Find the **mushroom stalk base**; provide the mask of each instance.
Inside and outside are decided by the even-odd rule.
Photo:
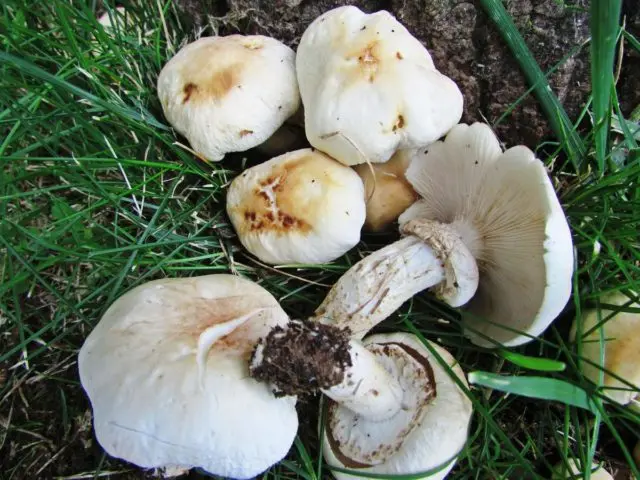
[[[353,412],[374,421],[382,421],[395,415],[401,410],[403,393],[400,383],[378,361],[376,357],[358,341],[350,339],[348,330],[318,323],[293,320],[285,327],[276,327],[264,338],[260,340],[253,353],[250,363],[250,375],[257,379],[271,384],[276,395],[294,395],[314,393],[320,390],[333,400]]]
[[[407,300],[421,291],[439,284],[445,279],[445,267],[432,248],[415,236],[411,235],[385,247],[371,254],[352,267],[338,280],[316,312],[312,320],[327,324],[350,328],[354,338],[362,339],[369,330],[389,316]]]

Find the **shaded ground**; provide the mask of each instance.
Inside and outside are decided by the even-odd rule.
[[[342,5],[355,5],[368,12],[385,9],[393,13],[429,50],[438,69],[455,80],[465,96],[464,122],[488,120],[492,124],[529,89],[516,61],[483,11],[478,1],[450,0],[228,0],[177,0],[187,19],[200,26],[209,25],[222,34],[237,32],[271,35],[294,47],[307,26],[324,11]],[[552,87],[572,120],[576,119],[588,98],[590,87],[589,47],[580,48],[589,38],[588,10],[589,0],[562,1],[554,0],[510,0],[504,3],[543,71],[547,72],[561,62],[556,71],[549,76]],[[533,146],[550,137],[548,124],[535,98],[531,94],[496,128],[501,140],[510,145],[520,143]],[[621,101],[627,113],[640,102],[640,59],[626,62],[621,81]],[[630,24],[640,31],[640,16],[638,2],[628,1],[625,6]],[[562,59],[570,52],[576,52],[570,58]],[[629,57],[638,56],[636,52],[630,52]]]

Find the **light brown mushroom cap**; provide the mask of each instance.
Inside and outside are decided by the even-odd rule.
[[[299,109],[300,101],[294,63],[296,54],[287,46],[271,37],[257,36],[230,35],[225,37],[204,37],[183,47],[162,69],[157,82],[158,93],[165,115],[173,127],[186,138],[197,153],[212,161],[220,161],[227,152],[244,151],[261,144],[274,134],[283,123]]]
[[[354,167],[356,171],[363,181],[365,189],[366,213],[365,228],[375,232],[384,230],[397,220],[400,214],[416,201],[419,197],[405,177],[405,172],[410,163],[413,152],[412,150],[398,150],[387,163],[361,164]]]
[[[288,323],[288,318],[273,296],[253,282],[231,275],[209,275],[200,277],[156,280],[133,289],[113,303],[83,344],[78,357],[80,380],[91,401],[96,437],[107,453],[145,468],[181,467],[186,468],[199,467],[213,474],[236,478],[251,478],[285,457],[294,439],[298,425],[294,397],[275,398],[269,387],[249,377],[248,360],[257,341],[274,327]]]
[[[250,252],[264,262],[271,264],[302,263],[322,263],[332,261],[345,253],[359,242],[361,229],[365,218],[364,190],[362,182],[354,171],[321,152],[311,149],[301,149],[275,158],[246,170],[232,182],[227,193],[227,212],[242,244]]]
[[[354,6],[344,6],[329,11],[314,20],[303,34],[297,51],[296,68],[301,95],[305,110],[305,128],[309,143],[347,165],[386,162],[397,149],[420,148],[438,139],[461,119],[464,98],[456,84],[436,69],[428,51],[414,36],[387,11],[366,14]]]
[[[640,313],[616,311],[611,308],[602,307],[599,313],[597,309],[588,310],[583,316],[580,325],[582,336],[582,356],[594,363],[581,362],[582,372],[591,380],[598,385],[601,372],[604,377],[603,385],[604,389],[603,393],[616,402],[626,405],[636,399],[640,400]],[[619,291],[601,298],[602,303],[619,307],[640,309],[640,303],[633,303],[631,299]],[[600,324],[602,324],[602,331],[604,351],[604,364],[603,369],[596,365],[601,365],[600,356]],[[628,385],[607,373],[608,370],[636,387],[635,391]],[[572,328],[571,337],[575,341],[579,324],[576,320]]]

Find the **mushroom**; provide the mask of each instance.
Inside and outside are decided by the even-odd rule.
[[[300,149],[280,156],[246,170],[231,183],[227,193],[227,212],[242,244],[250,252],[264,262],[271,264],[300,263],[322,263],[334,260],[359,243],[361,229],[365,218],[364,188],[359,177],[352,169],[341,164],[321,152],[311,149]]]
[[[570,457],[566,462],[560,462],[554,467],[552,475],[552,480],[575,479],[580,479],[585,478],[584,473],[586,473],[582,468],[580,461]],[[613,480],[613,477],[600,465],[596,463],[592,463],[589,479],[594,480]]]
[[[386,10],[367,15],[354,6],[345,6],[328,11],[314,20],[303,34],[297,51],[296,69],[305,115],[306,134],[311,145],[325,152],[346,165],[386,162],[397,149],[420,148],[438,139],[461,119],[464,98],[455,83],[436,69],[429,53],[421,43]]]
[[[275,326],[286,324],[288,317],[269,293],[253,282],[231,275],[210,275],[192,278],[156,280],[137,287],[115,301],[109,308],[84,343],[78,357],[80,380],[91,402],[97,440],[107,453],[145,468],[181,467],[185,468],[198,467],[213,474],[238,478],[251,478],[275,464],[286,455],[294,439],[298,424],[294,397],[276,398],[268,388],[248,376],[248,360],[257,340]]]
[[[620,291],[603,297],[599,300],[609,306],[598,309],[590,309],[585,312],[580,322],[574,322],[570,336],[575,342],[579,328],[582,347],[582,355],[587,361],[581,361],[582,372],[594,383],[599,384],[599,378],[603,368],[603,393],[613,400],[623,405],[632,404],[640,405],[640,339],[637,334],[640,330],[640,312],[618,311],[625,308],[640,309],[640,303],[635,302]],[[601,329],[604,349],[604,366],[600,360],[600,335]],[[624,379],[628,384],[618,379]]]
[[[436,142],[413,159],[405,177],[422,197],[398,218],[404,238],[377,251],[360,261],[344,274],[333,287],[315,314],[316,320],[342,326],[348,325],[359,337],[388,316],[413,295],[427,288],[453,307],[465,305],[465,332],[476,344],[487,347],[520,345],[541,334],[563,309],[570,295],[573,264],[572,240],[567,222],[543,164],[524,146],[512,147],[503,153],[494,134],[486,124],[476,123],[471,126],[460,124],[453,128],[443,141]]]
[[[164,66],[158,78],[157,87],[164,114],[173,127],[187,139],[196,153],[211,161],[220,161],[227,152],[244,151],[261,144],[274,134],[286,120],[299,110],[300,101],[295,71],[294,52],[287,46],[275,39],[263,36],[230,35],[223,37],[205,37],[186,45]]]
[[[311,393],[319,388],[329,399],[323,441],[324,456],[329,465],[365,473],[386,474],[414,474],[441,467],[440,471],[427,478],[443,479],[453,466],[466,441],[472,412],[471,402],[457,382],[467,385],[464,374],[454,358],[444,349],[429,342],[429,349],[413,335],[403,333],[374,335],[361,342],[349,338],[349,330],[314,322],[292,321],[288,326],[276,328],[258,344],[251,361],[250,372],[255,378],[270,383],[276,392],[291,394]],[[333,475],[340,480],[352,477],[334,470]],[[440,356],[447,367],[442,366],[432,350]]]
[[[365,226],[368,230],[376,232],[384,230],[397,220],[400,214],[419,198],[411,185],[405,178],[405,173],[414,152],[410,150],[399,150],[386,163],[370,164],[361,164],[353,167],[364,183],[366,204],[366,215]]]

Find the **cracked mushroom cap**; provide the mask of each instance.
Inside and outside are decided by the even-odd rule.
[[[158,93],[165,116],[174,128],[188,140],[194,150],[200,155],[212,161],[220,161],[227,152],[245,151],[261,144],[274,134],[284,122],[298,110],[300,101],[295,71],[295,54],[289,47],[271,37],[231,35],[223,37],[205,37],[186,45],[166,64],[160,73],[157,84]]]
[[[199,467],[213,474],[236,478],[250,478],[264,471],[286,455],[294,439],[298,424],[294,397],[275,398],[267,386],[249,377],[248,360],[255,344],[275,326],[287,324],[288,317],[273,297],[257,284],[232,275],[209,275],[199,277],[153,281],[135,288],[114,302],[88,337],[80,350],[78,361],[81,382],[91,401],[96,437],[107,453],[145,468],[180,467]]]
[[[436,69],[430,55],[423,45],[386,10],[367,15],[352,5],[331,10],[317,18],[304,32],[297,51],[296,66],[300,91],[305,110],[305,127],[309,143],[347,165],[386,162],[397,149],[417,148],[427,145],[441,137],[461,119],[464,98],[455,83]]]
[[[408,167],[414,152],[413,150],[400,150],[393,155],[388,162],[377,164],[361,164],[353,167],[362,180],[365,188],[366,210],[365,228],[375,232],[384,230],[397,220],[400,214],[416,201],[419,197],[405,177],[405,172]]]
[[[615,307],[631,308],[640,309],[640,304],[634,302],[620,291],[601,298],[601,302],[614,307],[603,307],[599,310],[593,309],[586,311],[580,322],[574,322],[571,333],[571,338],[575,340],[579,323],[582,334],[582,356],[594,363],[581,362],[582,372],[592,381],[598,385],[601,368],[596,365],[601,365],[600,358],[600,329],[597,325],[602,325],[602,330],[604,350],[604,370],[603,393],[616,402],[625,405],[635,400],[640,401],[640,338],[638,334],[640,330],[640,313],[624,311],[616,311]],[[631,387],[607,372],[610,372],[635,386],[635,392]]]
[[[401,225],[415,219],[428,219],[452,225],[476,260],[480,274],[478,290],[465,308],[466,333],[477,346],[496,347],[492,340],[507,346],[520,345],[541,334],[563,309],[570,297],[573,266],[573,246],[568,224],[543,163],[525,146],[516,146],[502,152],[498,140],[487,124],[477,123],[470,126],[460,123],[450,131],[445,140],[434,143],[414,158],[405,176],[422,198],[399,217]]]
[[[364,340],[365,347],[376,355],[381,365],[399,381],[403,391],[403,408],[388,420],[369,420],[340,405],[329,401],[327,420],[323,441],[323,450],[325,459],[329,465],[364,473],[399,475],[415,474],[444,466],[439,472],[423,477],[432,480],[443,480],[455,464],[455,459],[466,443],[472,412],[471,401],[427,347],[413,335],[402,333],[372,335]],[[429,341],[430,346],[435,350],[462,383],[467,386],[465,375],[455,359],[443,348]],[[335,471],[333,475],[339,480],[356,478],[351,475]]]
[[[280,156],[246,170],[232,182],[227,193],[227,212],[242,244],[250,252],[264,262],[271,264],[300,263],[323,263],[331,261],[344,254],[359,242],[361,229],[365,219],[364,187],[361,180],[354,171],[319,151],[311,149],[300,149]]]

